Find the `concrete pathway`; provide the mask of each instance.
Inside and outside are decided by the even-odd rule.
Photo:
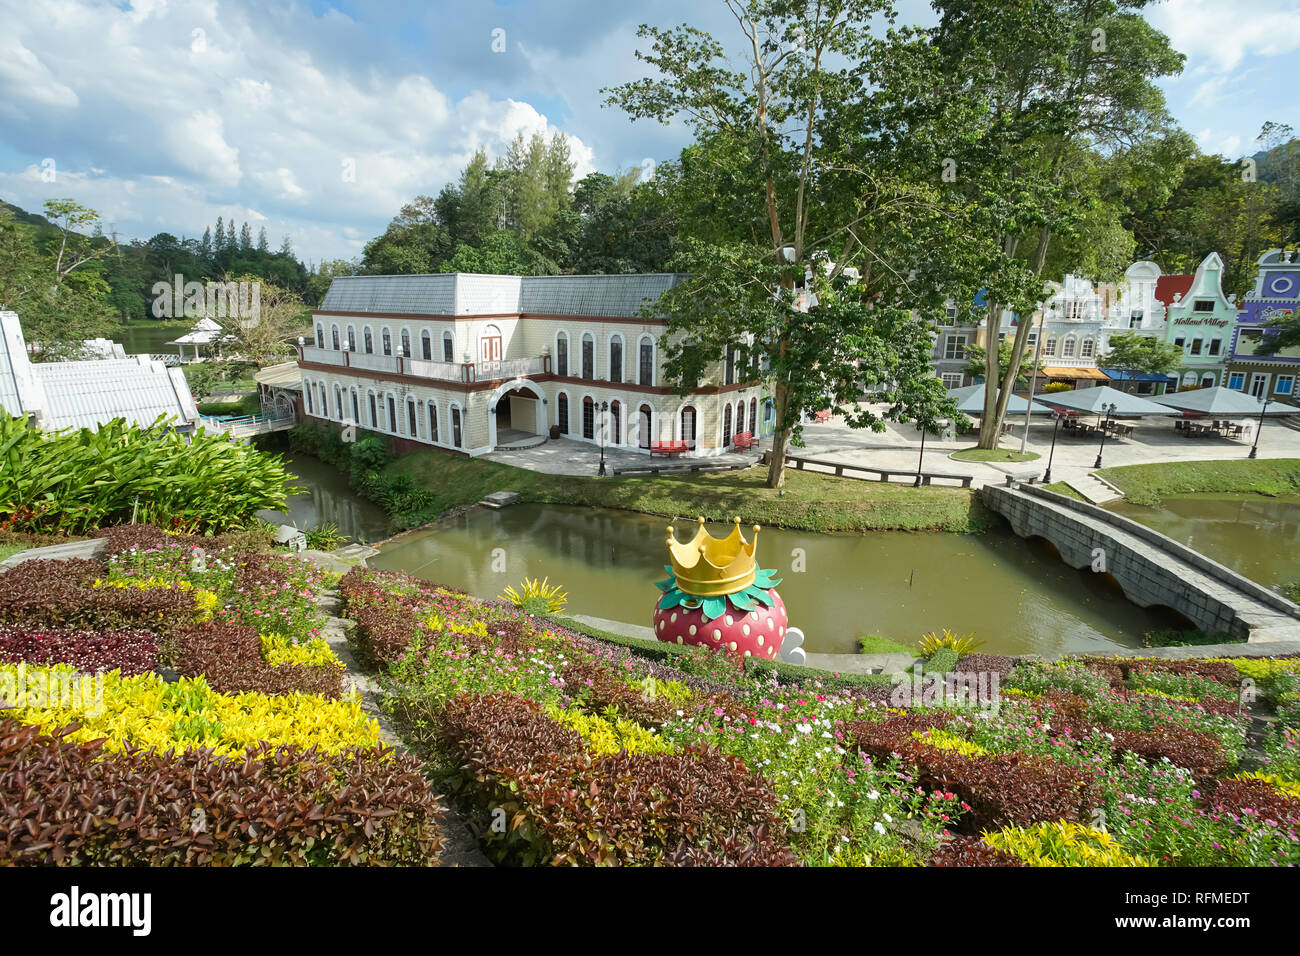
[[[572,439],[562,438],[548,441],[541,445],[515,450],[499,450],[482,457],[490,460],[547,474],[597,477],[601,454],[599,446]],[[746,453],[731,453],[703,458],[670,458],[656,455],[652,460],[647,455],[615,446],[606,446],[604,454],[608,474],[612,475],[615,468],[628,467],[642,467],[652,461],[656,464],[754,464],[761,458],[761,451],[758,447]]]
[[[107,541],[101,537],[78,541],[71,541],[66,543],[29,549],[15,553],[0,563],[0,570],[11,568],[30,560],[62,560],[98,558],[103,554]]]

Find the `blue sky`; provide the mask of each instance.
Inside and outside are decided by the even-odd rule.
[[[71,196],[99,210],[124,238],[145,238],[161,231],[195,236],[219,215],[266,229],[275,246],[286,233],[306,260],[357,256],[404,202],[421,193],[435,194],[480,146],[498,154],[517,132],[567,135],[581,174],[673,157],[688,138],[683,127],[630,122],[617,110],[602,107],[599,89],[643,75],[635,54],[637,24],[688,22],[726,38],[735,27],[719,0],[544,0],[407,2],[204,0],[142,0],[114,3],[86,0],[0,1],[0,197],[34,211],[48,198]],[[1256,150],[1253,139],[1266,119],[1300,126],[1295,101],[1300,22],[1293,0],[1163,0],[1146,14],[1189,59],[1183,75],[1163,83],[1173,114],[1206,150],[1236,157]],[[924,1],[898,0],[901,21],[928,24],[933,16]]]

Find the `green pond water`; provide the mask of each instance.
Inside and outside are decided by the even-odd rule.
[[[1148,508],[1120,500],[1108,505],[1108,509],[1140,522],[1198,551],[1262,585],[1275,588],[1300,579],[1300,496],[1270,497],[1259,495],[1189,495],[1163,499],[1159,508]]]
[[[793,624],[804,630],[809,651],[853,653],[859,636],[874,633],[912,645],[924,632],[946,628],[981,639],[990,653],[1091,652],[1138,646],[1144,630],[1180,624],[1170,612],[1140,609],[1101,576],[1071,569],[1044,542],[1021,540],[1002,527],[981,535],[883,533],[835,535],[765,529],[759,535],[758,557],[761,567],[777,569],[783,580],[779,588]],[[659,592],[653,582],[665,577],[667,519],[623,512],[572,507],[518,505],[499,511],[479,509],[392,542],[370,565],[404,572],[490,598],[527,577],[546,577],[569,593],[567,611],[648,626]],[[692,520],[676,521],[681,536],[691,533]],[[720,536],[730,529],[716,524],[709,529]]]
[[[294,476],[293,484],[304,489],[303,493],[288,497],[286,512],[262,511],[258,515],[271,523],[292,525],[305,531],[325,522],[333,522],[342,534],[353,541],[370,542],[380,540],[394,533],[396,529],[387,515],[379,506],[355,493],[338,470],[310,456],[283,455],[289,472]]]
[[[165,344],[184,335],[189,331],[188,326],[160,323],[148,325],[137,323],[117,329],[111,337],[116,341],[122,343],[128,354],[164,353],[178,354],[178,346]],[[193,352],[188,347],[186,353]]]

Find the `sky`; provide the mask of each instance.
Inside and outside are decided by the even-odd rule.
[[[684,126],[631,121],[615,108],[604,107],[601,89],[647,74],[635,57],[638,23],[688,23],[727,38],[737,29],[720,0],[433,0],[429,2],[278,0],[0,0],[0,198],[35,212],[50,198],[71,197],[100,211],[106,226],[125,240],[164,232],[195,238],[219,216],[266,230],[274,249],[285,235],[305,261],[357,257],[405,203],[419,194],[436,195],[480,147],[497,156],[518,132],[567,136],[578,174],[642,166],[673,157],[690,139]],[[1293,0],[1161,0],[1145,14],[1188,57],[1184,73],[1162,83],[1172,114],[1206,151],[1235,158],[1258,150],[1254,138],[1267,119],[1300,127],[1295,65],[1300,47],[1300,15]],[[930,24],[934,16],[925,1],[898,0],[900,22]]]

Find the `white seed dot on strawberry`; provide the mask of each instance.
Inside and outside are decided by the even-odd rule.
[[[697,626],[693,624],[689,626],[689,633],[692,637],[697,633]]]
[[[764,637],[761,633],[757,637],[757,643],[761,648],[764,644]]]
[[[733,641],[729,642],[728,646],[731,651],[737,650],[737,642]]]
[[[750,633],[750,628],[747,624],[742,626],[742,633],[747,637]]]
[[[679,634],[676,639],[676,641],[679,645],[684,643],[683,642],[683,637]]]
[[[725,619],[728,626],[734,626],[734,619],[732,615],[727,615]]]
[[[721,633],[719,629],[714,629],[712,635],[713,640],[721,640]]]

